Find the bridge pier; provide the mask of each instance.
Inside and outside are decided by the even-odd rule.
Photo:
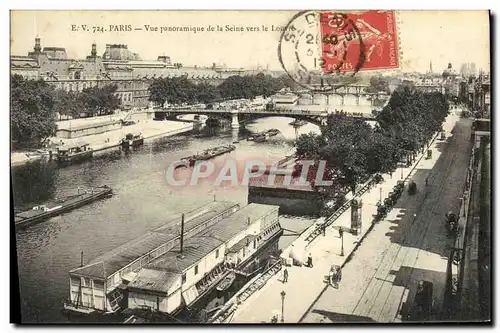
[[[240,127],[238,115],[238,113],[237,111],[233,111],[231,112],[232,120],[231,127],[234,129],[236,129]]]

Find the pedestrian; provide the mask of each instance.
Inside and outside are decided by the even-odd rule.
[[[339,237],[342,238],[343,236],[344,231],[342,227],[340,227],[339,230]]]
[[[332,267],[329,272],[329,282],[332,287],[334,287],[335,281],[336,283],[335,278],[335,272],[334,267]]]
[[[309,268],[312,268],[313,267],[312,256],[310,252],[309,254],[307,263]]]
[[[288,272],[287,268],[285,268],[283,274],[283,283],[287,283],[288,281]]]

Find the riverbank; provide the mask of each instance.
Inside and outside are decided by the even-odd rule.
[[[74,144],[78,144],[83,142],[89,144],[92,149],[96,152],[100,152],[115,148],[120,146],[121,140],[128,133],[132,133],[137,134],[141,133],[144,138],[145,142],[156,139],[170,136],[190,131],[193,129],[193,123],[180,122],[174,121],[155,121],[147,118],[147,114],[132,114],[132,120],[136,122],[134,125],[124,126],[120,129],[111,131],[104,133],[72,139],[50,138],[50,141],[59,146],[62,142],[66,146]],[[11,152],[11,166],[17,166],[42,159],[42,152],[35,152],[19,151],[17,152]],[[94,122],[104,121],[102,119],[95,119]],[[89,122],[90,120],[86,119],[81,121]]]

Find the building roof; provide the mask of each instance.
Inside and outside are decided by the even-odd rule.
[[[181,273],[198,262],[225,242],[215,237],[205,236],[195,236],[185,240],[182,253],[177,248],[166,253],[145,266],[148,269],[157,269],[177,273]]]
[[[183,248],[182,255],[180,254],[178,246],[175,250],[171,250],[150,262],[144,268],[148,270],[157,270],[161,272],[167,272],[179,274],[182,273],[219,247],[247,228],[247,222],[249,217],[251,223],[275,209],[279,208],[279,206],[264,205],[252,203],[247,206],[234,213],[212,226],[208,227],[206,231],[185,240]],[[166,292],[168,285],[162,285],[161,279],[165,276],[161,273],[155,274],[148,272],[150,286],[140,289],[157,290]],[[248,235],[244,239],[233,246],[232,248],[246,245],[246,240],[252,241],[256,236]],[[152,285],[158,285],[160,289],[153,289]],[[137,284],[132,287],[140,288]],[[266,229],[266,225],[261,229]]]
[[[208,236],[215,237],[225,242],[228,241],[237,234],[247,228],[248,224],[248,220],[250,220],[250,224],[254,223],[257,219],[277,208],[279,209],[279,206],[252,203],[227,217],[211,227],[201,234],[203,236]]]
[[[230,248],[226,251],[229,253],[237,253],[249,243],[253,241],[256,237],[255,235],[248,235],[235,244]]]
[[[173,272],[163,270],[143,268],[140,271],[132,281],[128,284],[128,288],[135,288],[144,290],[159,291],[167,293],[168,289],[176,279],[180,278],[181,274]]]
[[[70,271],[72,273],[102,278],[106,278],[149,252],[179,237],[180,233],[179,225],[181,220],[181,213],[174,214],[168,222],[152,231],[140,237],[126,243],[121,246],[94,259],[84,266]],[[212,202],[185,214],[185,230],[186,232],[193,228],[233,207],[238,204],[231,202]]]

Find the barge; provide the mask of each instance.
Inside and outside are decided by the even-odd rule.
[[[267,134],[267,135],[271,136],[275,136],[279,134],[281,132],[277,129],[270,129],[266,132]]]
[[[188,162],[190,166],[194,165],[196,161],[203,160],[208,160],[232,151],[236,149],[235,145],[229,144],[231,145],[226,145],[208,149],[206,150],[201,153],[191,156],[183,158],[180,160],[183,161]]]
[[[74,143],[69,145],[63,146],[58,147],[56,151],[57,160],[60,165],[67,165],[72,163],[76,163],[91,159],[93,156],[93,152],[92,148],[90,148],[88,143]]]
[[[224,202],[213,202],[188,214],[179,216],[165,225],[98,258],[85,265],[70,272],[70,300],[65,303],[64,311],[68,316],[77,313],[82,316],[92,317],[94,321],[101,322],[113,316],[117,322],[135,323],[154,322],[209,322],[212,316],[246,283],[278,257],[278,241],[283,232],[279,223],[278,206],[252,204],[240,209],[238,203]]]
[[[15,224],[16,228],[25,228],[31,225],[38,223],[47,219],[90,203],[105,197],[112,195],[112,189],[105,185],[103,186],[94,188],[87,190],[83,190],[78,189],[78,194],[69,196],[46,203],[45,204],[36,206],[29,210],[21,212],[15,214]]]
[[[120,142],[121,146],[123,150],[128,150],[131,148],[135,149],[144,144],[144,139],[141,133],[137,134],[128,133]]]

